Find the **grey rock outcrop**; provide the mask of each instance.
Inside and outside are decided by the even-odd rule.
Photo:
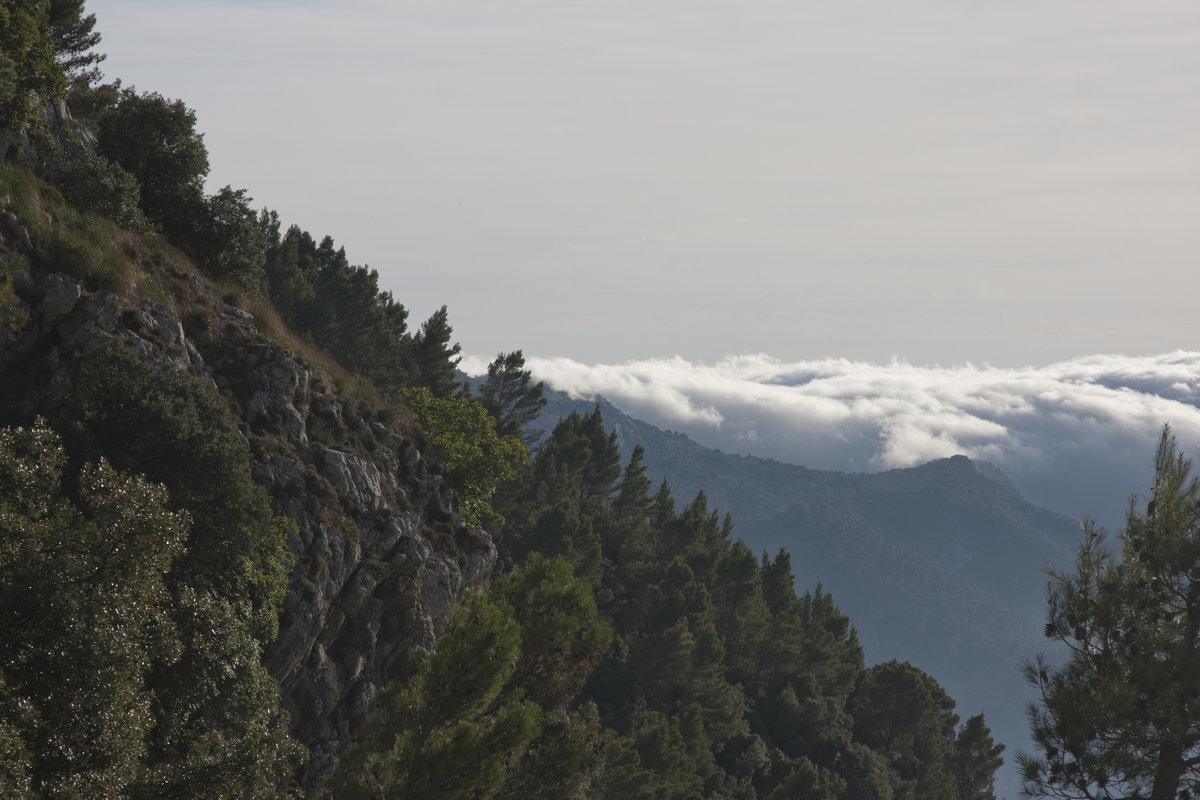
[[[168,265],[184,297],[176,298],[183,313],[139,295],[123,298],[110,291],[91,291],[81,282],[63,273],[34,274],[32,291],[22,292],[26,325],[0,343],[0,382],[20,364],[52,378],[75,353],[87,353],[113,339],[125,340],[148,361],[193,373],[228,400],[252,453],[251,472],[270,494],[278,511],[298,524],[288,543],[295,560],[277,637],[264,656],[280,685],[295,736],[313,755],[300,774],[302,784],[312,796],[322,796],[336,756],[370,714],[376,693],[390,681],[405,678],[412,647],[431,648],[449,607],[468,589],[486,583],[497,554],[487,533],[466,526],[454,511],[458,502],[440,463],[423,455],[421,442],[378,417],[366,404],[342,397],[329,377],[313,369],[303,358],[260,333],[252,315],[219,299],[204,281]],[[19,413],[34,414],[40,398],[31,389]]]

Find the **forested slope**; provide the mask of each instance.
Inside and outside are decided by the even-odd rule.
[[[405,307],[330,239],[288,227],[231,186],[206,196],[207,153],[194,114],[182,101],[99,83],[93,26],[81,3],[14,2],[0,4],[0,202],[0,793],[13,797],[363,797],[928,798],[987,797],[999,750],[978,715],[959,725],[954,702],[931,675],[898,660],[867,667],[853,626],[826,591],[797,594],[788,553],[761,556],[730,535],[731,526],[699,492],[678,502],[666,484],[656,484],[637,450],[624,459],[600,412],[567,416],[531,456],[525,444],[542,401],[518,353],[501,354],[475,396],[454,378],[458,355],[446,306],[410,333]]]
[[[662,430],[622,412],[602,398],[574,400],[560,392],[549,391],[540,425],[598,407],[613,427],[624,458],[642,445],[649,470],[667,479],[677,494],[687,497],[703,489],[712,504],[733,513],[735,534],[757,553],[789,550],[800,591],[822,585],[854,621],[869,662],[900,658],[934,673],[966,709],[986,710],[991,728],[1013,748],[1028,739],[1024,708],[1030,694],[1020,672],[1020,661],[1046,646],[1043,634],[1046,577],[1043,566],[1070,564],[1079,524],[1026,502],[998,470],[960,457],[888,472],[852,474],[811,469],[767,459],[728,454],[706,448],[684,434]],[[1015,791],[1016,774],[1002,769],[1003,784]]]

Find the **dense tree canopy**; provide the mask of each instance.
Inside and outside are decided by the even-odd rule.
[[[491,527],[504,522],[492,509],[492,497],[498,485],[511,478],[529,462],[529,454],[519,438],[500,434],[493,419],[477,402],[465,397],[435,397],[427,386],[403,391],[404,401],[415,411],[423,426],[430,434],[436,454],[445,459],[448,479],[460,496],[460,514],[470,524]]]
[[[82,798],[122,796],[149,778],[147,746],[156,717],[149,679],[153,664],[178,658],[179,632],[171,622],[165,574],[183,550],[190,523],[186,513],[169,510],[165,488],[117,471],[107,462],[84,465],[75,475],[64,476],[67,460],[58,436],[41,422],[33,428],[0,429],[0,632],[0,776],[0,795],[13,798],[38,796]]]
[[[957,731],[954,703],[931,677],[909,664],[892,663],[866,669],[853,627],[821,589],[797,597],[788,553],[760,559],[731,537],[732,523],[709,509],[703,494],[678,511],[665,484],[654,494],[638,449],[622,471],[614,435],[608,431],[599,410],[562,419],[544,441],[524,477],[507,485],[500,545],[509,564],[552,554],[594,591],[600,617],[613,626],[613,644],[604,657],[581,667],[588,680],[570,703],[598,711],[589,747],[574,751],[591,777],[576,787],[578,797],[683,798],[843,797],[848,798],[959,798],[959,773],[971,797],[985,797],[1000,760],[981,716]]]
[[[597,621],[596,607],[587,588],[574,578],[567,562],[535,558],[500,580],[490,593],[473,593],[454,610],[433,654],[418,653],[413,676],[391,686],[382,700],[378,722],[343,761],[341,797],[423,799],[508,796],[546,798],[555,796],[585,776],[560,773],[590,747],[564,707],[580,689],[588,671],[582,668],[608,645],[609,629]]]
[[[121,92],[117,103],[100,117],[97,147],[100,154],[119,165],[135,177],[140,187],[141,207],[150,221],[159,226],[170,240],[185,246],[194,242],[197,235],[197,222],[204,217],[204,180],[209,171],[208,153],[203,141],[203,135],[196,130],[196,114],[180,100],[170,100],[155,92],[138,93],[130,88]]]
[[[174,556],[164,580],[170,600],[169,620],[179,635],[175,652],[156,652],[146,679],[154,698],[152,727],[146,738],[149,760],[146,782],[161,792],[213,797],[272,797],[296,754],[280,712],[278,688],[261,662],[261,647],[275,635],[290,562],[283,539],[293,523],[275,516],[265,492],[251,480],[248,451],[220,399],[189,374],[153,367],[123,343],[114,343],[74,363],[67,379],[58,383],[46,408],[50,423],[61,434],[70,464],[106,462],[125,473],[142,475],[167,487],[167,506],[190,519],[183,550]]]

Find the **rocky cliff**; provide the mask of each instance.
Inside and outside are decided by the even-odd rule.
[[[456,513],[457,496],[444,479],[444,466],[425,453],[420,435],[336,388],[338,380],[263,333],[250,313],[221,299],[208,284],[163,248],[151,252],[127,245],[114,288],[98,288],[96,280],[73,277],[67,258],[55,256],[8,208],[0,218],[0,267],[7,265],[18,303],[7,315],[11,331],[0,339],[0,385],[20,386],[12,413],[18,418],[34,415],[45,392],[70,359],[119,338],[133,346],[150,362],[196,375],[226,400],[252,453],[252,474],[269,491],[279,513],[295,520],[299,528],[288,544],[295,560],[278,636],[265,655],[292,718],[292,732],[313,754],[300,777],[308,791],[318,794],[335,758],[370,712],[374,696],[385,683],[404,676],[412,647],[430,647],[447,609],[465,589],[485,582],[495,561],[495,548],[485,532],[465,526]],[[154,283],[153,292],[138,288],[145,280]]]

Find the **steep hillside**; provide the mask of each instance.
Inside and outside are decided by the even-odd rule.
[[[500,355],[477,398],[459,390],[453,369],[460,359],[445,305],[411,332],[405,306],[327,236],[319,240],[229,186],[205,196],[208,158],[194,110],[156,93],[102,85],[86,51],[99,40],[81,4],[19,3],[1,14],[0,45],[0,93],[0,615],[0,795],[13,798],[174,797],[233,800],[283,797],[566,798],[620,797],[641,800],[924,797],[945,800],[992,783],[999,753],[981,714],[964,718],[936,678],[910,663],[866,664],[854,627],[826,591],[799,592],[788,553],[763,558],[734,538],[702,494],[680,505],[665,487],[654,493],[639,450],[623,466],[618,440],[599,413],[568,416],[531,458],[527,426],[543,401],[518,352]],[[858,565],[877,548],[867,521],[830,518],[818,499],[859,490],[831,483],[808,503],[762,501],[745,507],[775,516],[812,511],[810,541],[856,541]],[[69,81],[89,126],[74,122],[62,98]],[[954,583],[950,573],[933,575],[930,586]],[[879,570],[908,558],[889,552]]]
[[[252,476],[266,489],[278,513],[298,523],[286,544],[294,560],[276,638],[265,657],[270,673],[279,681],[295,738],[312,751],[300,783],[312,789],[326,777],[333,757],[363,720],[379,687],[405,674],[412,646],[431,647],[446,610],[468,587],[481,585],[495,561],[495,549],[485,532],[465,526],[455,513],[457,498],[443,478],[441,463],[424,456],[421,434],[375,412],[367,400],[353,399],[345,377],[316,367],[262,332],[252,314],[219,298],[211,286],[165,250],[126,239],[121,280],[111,280],[118,292],[53,268],[65,260],[11,214],[0,251],[22,257],[14,280],[22,299],[11,309],[16,331],[0,345],[0,415],[6,424],[30,424],[35,414],[53,415],[57,397],[76,389],[81,368],[118,345],[161,370],[176,371],[219,395],[247,448]],[[267,307],[262,317],[277,328]]]

